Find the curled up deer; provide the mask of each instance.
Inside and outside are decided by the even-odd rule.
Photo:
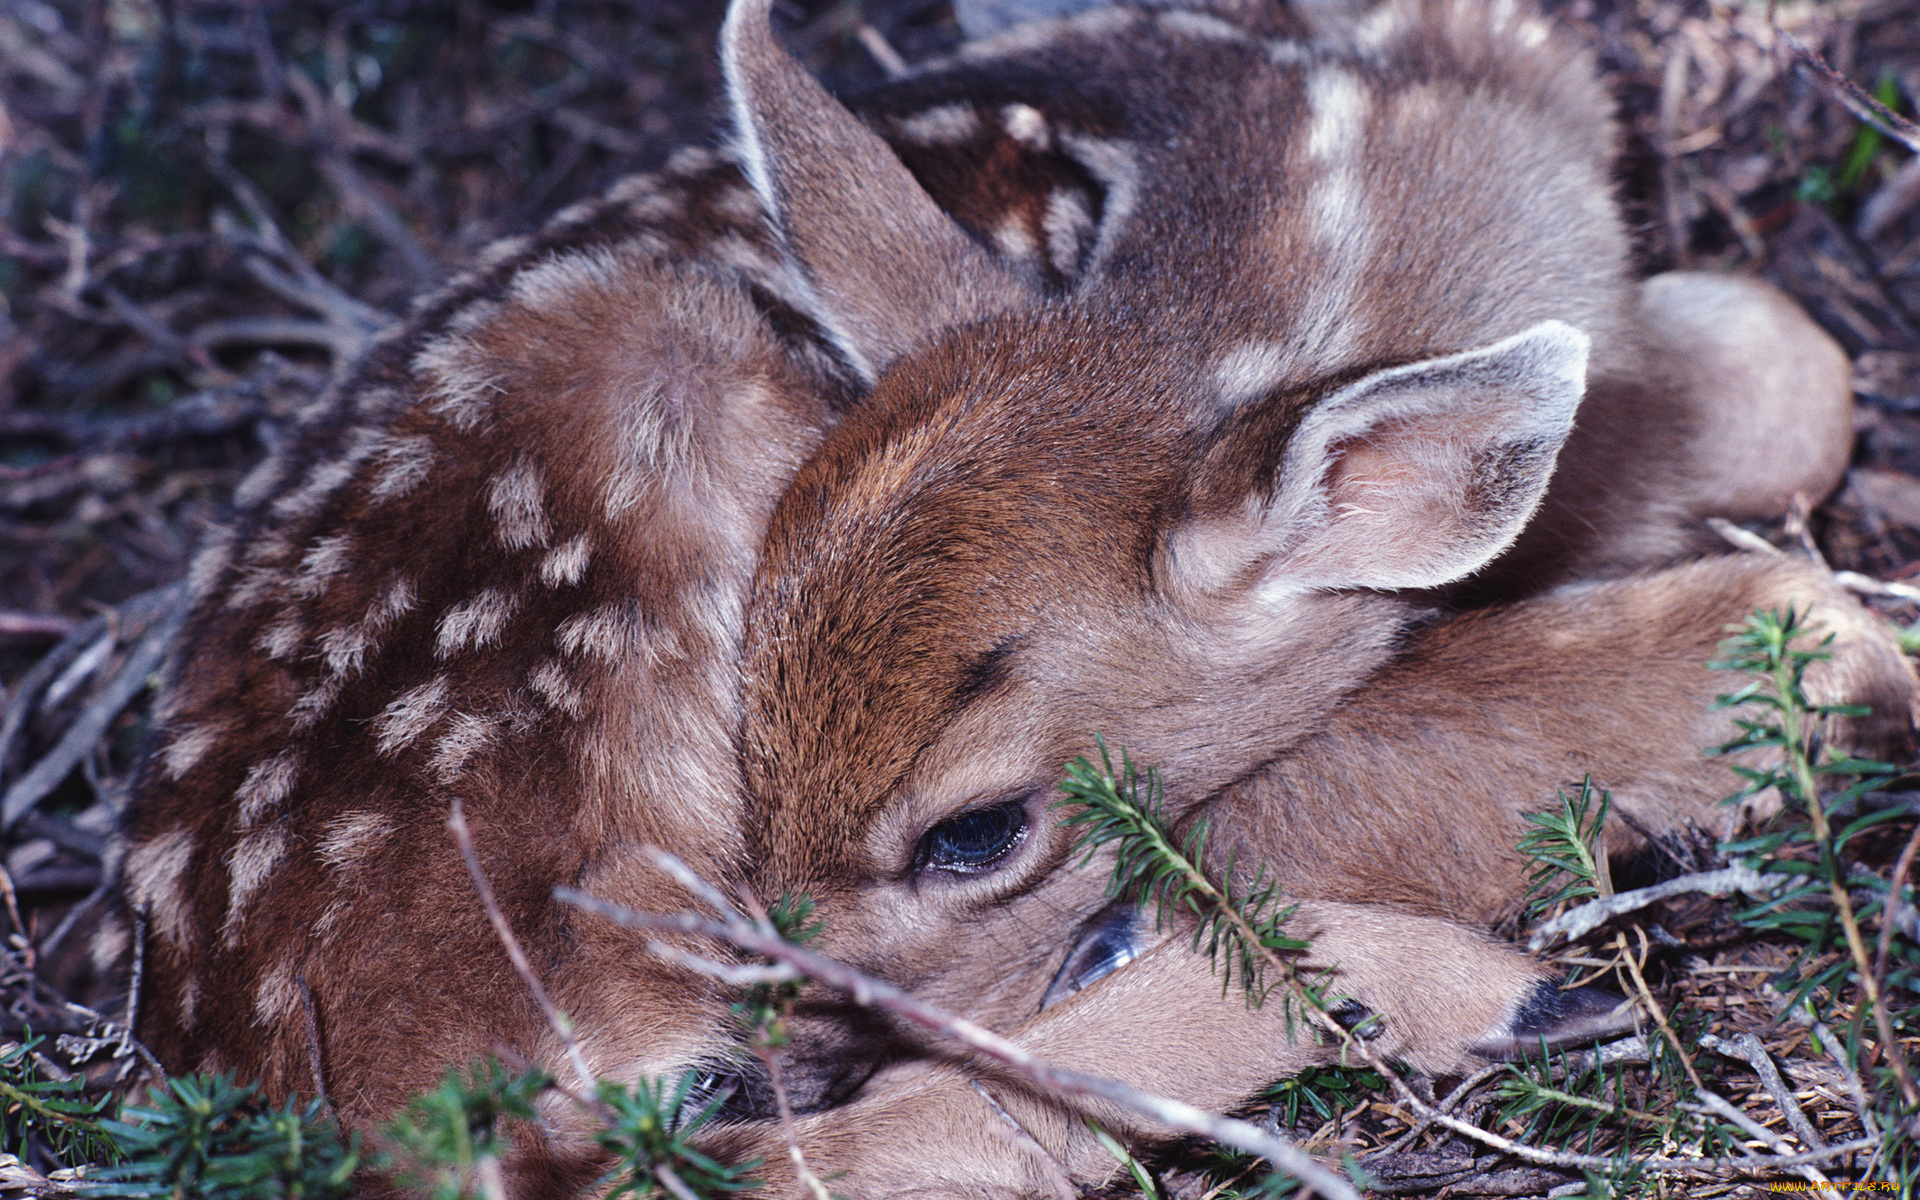
[[[557,1066],[559,1040],[512,969],[445,825],[458,799],[500,906],[598,1076],[735,1077],[714,1150],[786,1167],[785,1135],[740,1056],[727,990],[553,896],[561,885],[656,913],[693,903],[643,852],[662,845],[720,885],[814,897],[827,951],[1046,1054],[1220,1111],[1332,1052],[1229,998],[1182,934],[1114,909],[1049,810],[1065,765],[1104,738],[1164,772],[1170,814],[1213,822],[1217,850],[1267,865],[1300,908],[1294,922],[1385,1053],[1432,1073],[1618,1027],[1612,996],[1560,989],[1542,965],[1485,932],[1520,896],[1519,816],[1590,771],[1642,828],[1725,822],[1726,769],[1699,752],[1727,735],[1705,664],[1729,621],[1791,603],[1836,635],[1821,694],[1873,706],[1845,735],[1871,749],[1905,744],[1915,679],[1887,632],[1815,567],[1784,558],[1703,555],[1702,518],[1770,516],[1836,485],[1851,436],[1846,358],[1792,303],[1756,282],[1689,273],[1636,280],[1611,187],[1611,107],[1585,51],[1526,5],[1434,1],[1294,10],[1273,0],[1184,8],[1110,6],[985,37],[843,106],[780,48],[764,0],[735,0],[722,35],[731,135],[494,248],[303,414],[297,435],[250,477],[192,567],[193,602],[124,837],[127,922],[97,939],[103,961],[143,944],[139,1032],[173,1070],[234,1070],[279,1095],[323,1091],[347,1123],[373,1126],[446,1070],[499,1049]],[[811,992],[797,1015],[787,1082],[806,1154],[849,1195],[1050,1195],[1034,1153],[994,1130],[984,1092],[1077,1180],[1113,1169],[1075,1109]],[[556,1095],[514,1137],[511,1195],[574,1196],[603,1169],[584,1114]],[[1109,1129],[1148,1138],[1137,1119],[1100,1111]]]

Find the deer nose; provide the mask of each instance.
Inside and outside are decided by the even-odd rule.
[[[1041,1011],[1090,985],[1138,957],[1141,951],[1137,909],[1130,902],[1114,901],[1083,923],[1041,1001]]]

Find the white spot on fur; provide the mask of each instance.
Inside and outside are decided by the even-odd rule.
[[[191,922],[191,905],[182,885],[196,849],[195,839],[190,831],[176,828],[132,847],[124,863],[131,897],[136,906],[144,908],[152,928],[173,945],[183,947],[187,944]]]
[[[342,533],[316,539],[303,557],[292,585],[293,594],[302,598],[312,598],[324,591],[329,580],[350,568],[353,549],[353,540],[350,534]]]
[[[1214,363],[1213,371],[1221,405],[1232,408],[1260,398],[1269,393],[1285,376],[1286,360],[1284,351],[1274,343],[1249,343],[1224,352]]]
[[[523,458],[495,477],[489,485],[488,506],[496,521],[498,539],[505,549],[518,550],[545,545],[550,532],[544,508],[543,480],[539,468],[529,460]]]
[[[261,629],[254,639],[254,647],[276,661],[289,661],[296,657],[305,643],[306,624],[297,611],[290,609],[281,614],[278,619]]]
[[[327,631],[315,640],[331,671],[337,676],[352,677],[360,672],[368,654],[377,648],[379,636],[392,624],[412,609],[416,601],[411,581],[400,577],[370,607],[360,622]]]
[[[367,491],[373,499],[383,501],[399,498],[414,490],[426,477],[436,456],[432,441],[424,435],[399,436],[383,434],[369,455],[375,473]]]
[[[1253,41],[1246,31],[1219,18],[1207,14],[1182,10],[1175,10],[1159,14],[1162,27],[1168,31],[1205,39],[1240,43]]]
[[[934,107],[901,120],[898,124],[899,133],[906,140],[931,145],[949,144],[965,141],[977,135],[981,126],[978,115],[972,104],[956,103]]]
[[[328,822],[319,841],[317,855],[322,862],[339,871],[350,871],[364,865],[364,860],[379,849],[395,830],[392,820],[382,813],[371,810],[362,810],[341,815]]]
[[[448,610],[438,624],[435,648],[436,657],[443,659],[456,652],[471,647],[478,648],[497,644],[500,634],[518,606],[518,598],[500,589],[487,589],[467,601]]]
[[[337,673],[324,678],[301,694],[289,710],[288,718],[294,730],[300,733],[309,730],[327,715],[342,688],[345,676]]]
[[[1024,216],[1017,213],[1010,213],[998,224],[993,233],[994,243],[1004,256],[1017,260],[1027,260],[1036,256],[1038,249]]]
[[[247,565],[239,569],[233,586],[227,596],[224,606],[230,611],[236,611],[250,607],[271,596],[277,595],[285,588],[287,580],[284,573],[273,568],[259,565]]]
[[[1378,51],[1402,30],[1398,6],[1391,4],[1382,4],[1356,27],[1354,34],[1354,43],[1358,48],[1368,51]]]
[[[638,633],[629,604],[615,603],[569,617],[557,628],[556,641],[563,652],[569,655],[587,654],[608,663],[618,662],[632,650]]]
[[[89,945],[89,956],[95,970],[102,973],[113,971],[128,951],[131,941],[130,930],[119,919],[107,919],[95,929]]]
[[[1267,50],[1269,61],[1280,66],[1303,66],[1315,61],[1315,54],[1311,47],[1303,43],[1287,40],[1275,40],[1268,43]]]
[[[246,475],[233,493],[233,502],[236,508],[243,510],[251,508],[260,503],[280,485],[285,477],[288,465],[286,458],[279,454],[271,454]]]
[[[543,559],[539,569],[540,578],[549,587],[570,586],[577,585],[584,576],[592,554],[592,543],[586,535],[578,535],[552,551]]]
[[[230,525],[211,526],[188,568],[188,588],[195,596],[205,596],[210,594],[214,584],[220,576],[232,563],[236,532]]]
[[[1042,226],[1046,232],[1049,257],[1055,269],[1063,273],[1070,273],[1078,264],[1082,250],[1093,229],[1093,219],[1082,196],[1074,190],[1056,189],[1049,196]]]
[[[1139,194],[1138,164],[1131,146],[1125,143],[1063,134],[1061,140],[1074,156],[1106,189],[1103,216],[1098,237],[1086,264],[1086,277],[1093,277],[1130,218]]]
[[[715,212],[728,219],[744,225],[750,225],[758,221],[762,214],[761,206],[758,198],[749,187],[734,187],[725,189],[714,196],[710,203]]]
[[[353,409],[358,416],[370,422],[383,422],[396,416],[410,406],[413,398],[409,392],[389,386],[377,386],[356,390],[353,399]],[[366,431],[370,445],[383,435],[375,435],[370,424]]]
[[[170,780],[179,780],[199,762],[223,737],[225,731],[218,726],[202,725],[189,725],[176,731],[160,753],[164,776]]]
[[[471,757],[492,743],[497,725],[489,718],[470,713],[457,713],[449,720],[447,730],[435,743],[429,764],[430,768],[444,785],[455,781]]]
[[[439,676],[427,683],[412,689],[388,705],[373,721],[379,754],[389,755],[415,741],[444,714],[449,686],[447,677]]]
[[[273,503],[270,510],[276,517],[303,519],[315,515],[330,498],[353,477],[368,450],[363,442],[354,442],[340,456],[315,465],[299,488],[282,496]]]
[[[180,1020],[185,1028],[192,1029],[197,1023],[197,1008],[200,991],[198,976],[188,976],[181,985],[177,1004]]]
[[[351,908],[350,900],[344,896],[330,902],[325,910],[312,927],[312,936],[322,941],[332,936]]]
[[[666,172],[685,176],[702,173],[714,167],[719,161],[718,155],[712,150],[705,147],[695,146],[685,146],[674,152],[665,163]]]
[[[240,927],[246,919],[248,903],[265,883],[285,856],[290,837],[284,825],[276,824],[247,835],[235,844],[227,859],[230,881],[227,913],[221,928],[228,946],[236,943]]]
[[[482,271],[489,270],[525,252],[532,244],[532,238],[517,235],[496,240],[484,247],[474,262],[476,269]]]
[[[563,306],[571,302],[583,291],[611,291],[621,289],[625,267],[613,250],[606,246],[551,255],[519,271],[510,282],[510,294],[516,303],[537,311]]]
[[[429,411],[444,418],[463,431],[473,431],[484,422],[497,395],[504,393],[499,372],[490,370],[484,354],[471,340],[456,331],[441,335],[425,344],[410,364],[414,372],[424,381],[424,397]],[[498,313],[496,304],[478,304],[462,312],[469,325],[476,325]]]
[[[576,719],[585,712],[584,696],[572,683],[560,663],[553,659],[545,659],[528,676],[528,686],[551,706]]]
[[[234,799],[239,805],[238,817],[240,829],[250,829],[273,810],[281,806],[291,794],[299,775],[301,763],[298,751],[289,749],[273,757],[254,764],[234,794]]]
[[[270,1026],[284,1024],[291,1021],[303,1006],[296,980],[297,973],[291,956],[281,959],[264,975],[255,992],[254,1015],[259,1024]]]
[[[1319,67],[1309,73],[1306,82],[1307,100],[1310,114],[1307,152],[1311,158],[1321,161],[1351,157],[1364,134],[1364,127],[1371,104],[1359,78],[1352,71],[1331,65]]]
[[[1004,106],[1001,111],[1002,122],[1008,135],[1016,141],[1035,150],[1044,152],[1051,148],[1051,140],[1048,124],[1043,114],[1033,107],[1022,103],[1015,103]]]

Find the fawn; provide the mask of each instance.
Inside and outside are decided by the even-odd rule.
[[[1506,597],[1664,562],[1689,550],[1690,515],[1779,511],[1794,490],[1823,491],[1844,464],[1846,388],[1838,354],[1805,320],[1758,288],[1679,275],[1635,286],[1606,181],[1611,131],[1591,67],[1536,14],[1441,3],[1390,6],[1308,46],[1203,14],[1108,10],[979,45],[898,89],[913,110],[881,123],[1020,181],[1010,143],[1075,158],[1098,198],[1043,184],[964,210],[1017,268],[1023,249],[1072,283],[1047,305],[1009,308],[998,290],[926,307],[907,289],[954,272],[942,210],[907,172],[878,173],[872,136],[793,70],[750,7],[735,6],[725,45],[748,172],[815,287],[821,322],[874,370],[873,390],[810,458],[775,508],[744,624],[742,691],[749,878],[762,894],[813,894],[834,952],[921,995],[1005,1025],[1034,1016],[1062,959],[1031,932],[1099,918],[1103,879],[1067,870],[1074,838],[1048,813],[1063,764],[1101,734],[1164,769],[1172,812],[1208,811],[1243,863],[1266,860],[1292,896],[1471,925],[1498,917],[1520,892],[1519,814],[1592,769],[1646,827],[1709,816],[1728,776],[1699,752],[1729,732],[1704,665],[1725,624],[1758,606],[1815,605],[1848,648],[1828,680],[1834,694],[1878,702],[1884,725],[1857,736],[1906,740],[1913,673],[1853,604],[1805,569],[1732,559],[1564,591],[1424,630],[1437,588]],[[1397,1052],[1430,1071],[1595,1028],[1595,997],[1559,994],[1509,948],[1424,926],[1400,993],[1376,973],[1388,936],[1355,951],[1325,940],[1361,917],[1310,914],[1349,994],[1382,1015]],[[1252,1081],[1217,1065],[1255,1043],[1240,1024],[1140,990],[1135,1039],[1109,999],[1092,999],[1103,1043],[1166,1048],[1119,1064],[1089,1046],[1088,1063],[1229,1100]],[[928,1141],[928,1068],[880,1022],[824,1004],[801,1029],[796,1076],[831,1097],[897,1053],[902,1127]],[[819,1117],[823,1161],[879,1188],[911,1190],[956,1167],[890,1159],[871,1127],[894,1103],[877,1080],[849,1110]],[[917,260],[897,242],[852,244],[833,200],[858,188],[937,248]],[[1743,418],[1778,429],[1804,404],[1817,431],[1805,456],[1778,461],[1726,432]],[[1056,1110],[1028,1127],[1073,1170],[1098,1167],[1101,1151]],[[1036,1046],[1084,1046],[1088,1020],[1042,1014],[1028,1030]],[[976,1131],[969,1143],[1037,1189],[1033,1166]],[[1312,1062],[1312,1047],[1276,1048],[1248,1071]],[[1630,677],[1604,703],[1585,686],[1593,671]],[[1074,211],[1101,214],[1079,241],[1054,237]],[[958,1092],[957,1139],[982,1105]]]
[[[376,1123],[447,1068],[500,1047],[557,1064],[557,1040],[509,966],[443,824],[459,798],[506,918],[577,1028],[592,1071],[618,1077],[733,1068],[735,1031],[717,984],[639,953],[629,936],[552,901],[561,883],[643,910],[686,906],[639,850],[665,844],[710,878],[816,894],[836,953],[994,1021],[1030,1018],[1099,889],[1071,871],[1043,808],[1061,765],[1102,732],[1167,770],[1176,806],[1222,805],[1224,827],[1270,858],[1306,820],[1271,797],[1324,770],[1341,738],[1373,738],[1368,696],[1419,713],[1427,685],[1472,664],[1579,660],[1582,625],[1554,633],[1561,593],[1418,634],[1440,588],[1491,561],[1503,595],[1660,562],[1689,550],[1688,517],[1831,487],[1846,453],[1845,361],[1804,318],[1766,293],[1692,276],[1632,285],[1604,177],[1611,138],[1589,67],[1539,18],[1433,5],[1313,39],[1281,8],[1236,25],[1210,13],[1108,11],[1017,31],[875,93],[856,121],[773,43],[763,2],[742,0],[724,36],[737,145],[731,156],[695,152],[492,252],[382,343],[245,485],[191,570],[196,607],[169,672],[125,838],[125,894],[145,949],[139,1031],[173,1069],[235,1069],[278,1094],[324,1089],[349,1122]],[[1470,927],[1511,890],[1511,860],[1490,852],[1416,900],[1304,870],[1286,886],[1315,900],[1316,944],[1414,1062],[1440,1070],[1505,1038],[1581,1025],[1585,1009],[1535,1011],[1541,970]],[[1806,571],[1734,560],[1604,587],[1629,612],[1667,595],[1673,655],[1639,655],[1655,705],[1694,705],[1717,625],[1756,606],[1812,597],[1847,634],[1833,687],[1905,700],[1906,668],[1876,631]],[[887,1130],[979,1119],[966,1072],[906,1062],[837,1110],[896,1040],[820,1006],[794,1096],[867,1187],[911,1169]],[[1090,1053],[1087,1011],[1165,1038],[1141,1068],[1219,1105],[1319,1052],[1283,1042],[1227,1079],[1191,1079],[1180,1055],[1206,968],[1137,934],[1145,957],[1036,1017],[1027,1035],[1067,1056]],[[1750,359],[1754,347],[1806,346],[1811,457],[1788,464],[1707,440],[1712,427],[1794,419],[1800,384],[1771,370],[1744,396],[1690,358]],[[554,1099],[509,1163],[515,1195],[571,1195],[598,1170],[584,1116]],[[1599,714],[1630,738],[1641,720],[1688,780],[1702,725],[1634,710]],[[951,1185],[968,1195],[1028,1168],[998,1142]],[[1704,295],[1752,321],[1663,339]],[[1425,982],[1463,993],[1466,1010],[1425,1022],[1409,1001]],[[1474,846],[1503,848],[1505,812],[1481,803]],[[1368,831],[1390,854],[1407,809]],[[1437,219],[1446,206],[1487,215],[1470,230]],[[1320,808],[1361,802],[1327,777]],[[1529,132],[1527,161],[1507,158],[1510,130]],[[1634,662],[1634,637],[1592,635]],[[1664,813],[1700,811],[1694,783]],[[777,1137],[763,1118],[726,1136]]]

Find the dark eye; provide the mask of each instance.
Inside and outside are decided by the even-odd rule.
[[[1026,810],[1022,801],[1014,800],[966,812],[941,822],[929,829],[922,839],[920,858],[922,866],[965,874],[978,873],[989,869],[1006,855],[1019,841],[1026,828]]]

